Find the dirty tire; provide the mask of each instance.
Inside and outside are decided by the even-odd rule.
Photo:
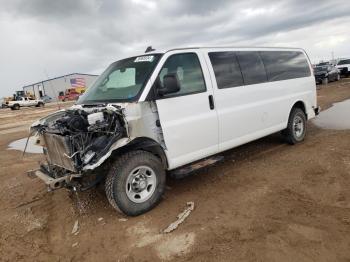
[[[127,153],[119,157],[113,164],[106,178],[105,187],[106,195],[111,205],[118,211],[130,216],[136,216],[144,213],[150,210],[158,204],[164,192],[166,177],[164,168],[159,158],[148,152],[139,150]],[[129,177],[134,169],[141,166],[145,166],[150,168],[153,170],[156,177],[156,182],[154,191],[148,199],[141,203],[135,203],[127,196],[127,182]]]
[[[329,82],[329,80],[327,76],[326,78],[322,79],[322,84],[328,84]]]
[[[38,103],[38,107],[44,107],[44,103],[40,102]]]
[[[340,74],[338,74],[336,80],[337,81],[339,81],[341,78]]]
[[[287,143],[293,145],[295,144],[303,141],[305,137],[307,129],[307,119],[305,114],[303,110],[297,107],[293,108],[290,114],[287,127],[282,133],[284,136]],[[295,122],[296,121],[298,120],[301,122],[302,126],[302,131],[297,132]]]
[[[14,104],[16,105],[12,105],[14,106],[10,109],[15,110],[19,110],[20,108],[21,107],[17,104]]]

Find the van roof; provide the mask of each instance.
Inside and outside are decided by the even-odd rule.
[[[252,46],[196,46],[192,47],[182,47],[174,48],[163,50],[155,50],[151,52],[144,53],[143,55],[152,54],[157,54],[161,53],[163,54],[172,51],[182,50],[197,49],[261,49],[266,50],[270,49],[293,50],[300,50],[304,51],[305,50],[301,48],[291,47],[270,47]]]

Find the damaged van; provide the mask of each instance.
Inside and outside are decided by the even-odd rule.
[[[165,186],[166,176],[170,174],[181,177],[194,170],[217,161],[219,153],[276,132],[281,131],[287,142],[293,144],[303,141],[307,131],[307,121],[315,116],[319,110],[316,100],[316,88],[311,64],[304,50],[287,48],[187,48],[169,50],[165,52],[152,51],[138,56],[128,58],[112,63],[88,90],[79,99],[75,105],[68,109],[59,111],[35,122],[31,127],[31,133],[36,135],[38,144],[42,145],[46,159],[37,170],[28,171],[28,176],[41,178],[51,191],[63,187],[73,190],[86,190],[100,183],[104,184],[107,197],[111,205],[117,210],[132,216],[141,214],[153,208],[161,199]]]

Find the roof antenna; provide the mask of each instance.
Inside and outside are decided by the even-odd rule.
[[[151,52],[156,50],[151,47],[153,46],[148,46],[145,51],[145,53]]]

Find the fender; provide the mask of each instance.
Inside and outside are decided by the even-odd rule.
[[[146,137],[138,137],[132,139],[126,138],[122,138],[112,145],[110,149],[103,157],[99,159],[99,161],[92,165],[86,165],[83,169],[84,171],[88,170],[92,170],[103,164],[108,158],[112,157],[116,157],[119,155],[131,150],[142,150],[147,151],[155,155],[160,158],[163,164],[164,168],[168,168],[168,163],[166,155],[162,146],[157,142],[150,138]]]

